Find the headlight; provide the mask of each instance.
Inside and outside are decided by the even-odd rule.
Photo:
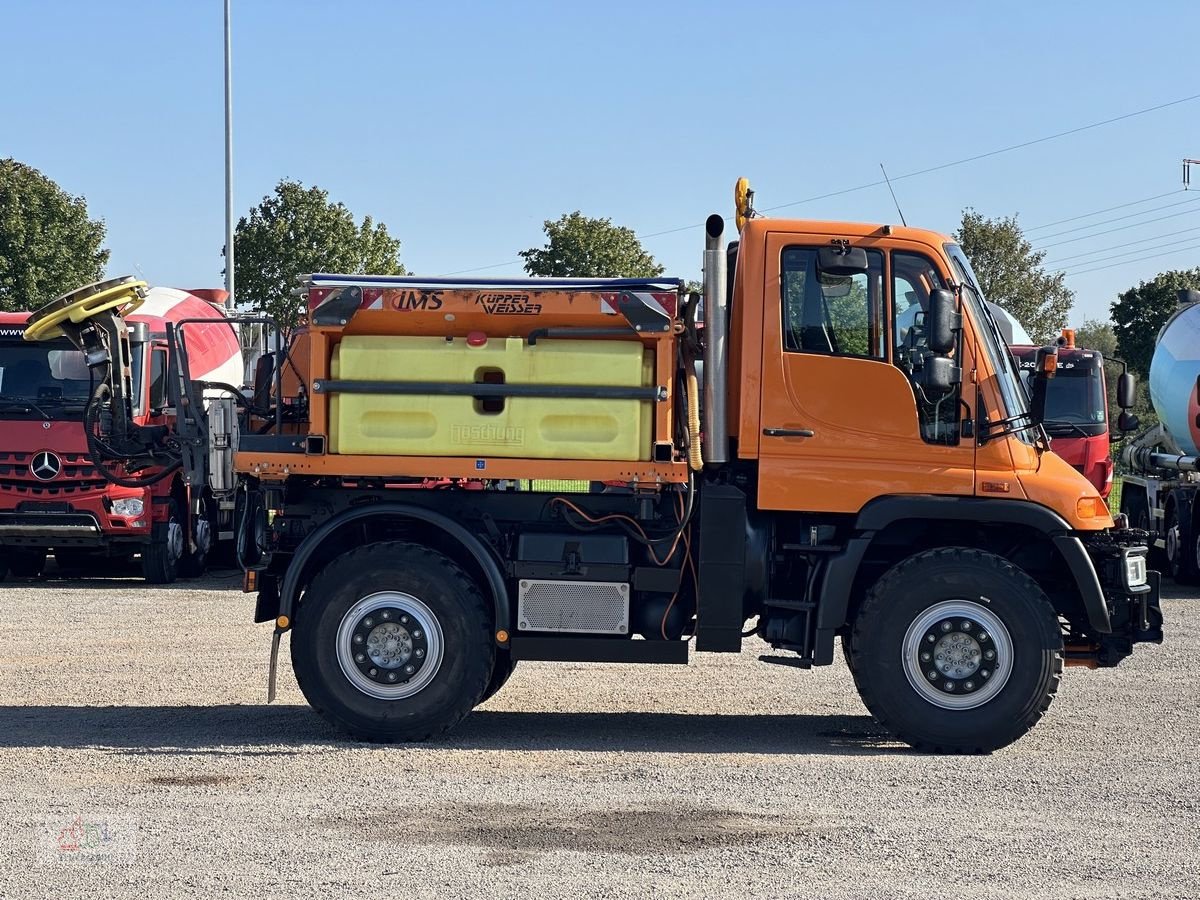
[[[142,499],[136,498],[121,498],[112,501],[112,510],[115,515],[131,517],[141,516],[144,511],[144,503]]]
[[[1130,589],[1141,587],[1147,583],[1147,567],[1146,556],[1140,552],[1135,554],[1127,554],[1124,559],[1125,586]]]

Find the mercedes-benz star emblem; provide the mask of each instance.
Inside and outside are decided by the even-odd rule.
[[[38,479],[44,481],[52,480],[60,473],[62,466],[61,460],[55,453],[48,451],[41,451],[34,455],[30,465],[30,472]]]

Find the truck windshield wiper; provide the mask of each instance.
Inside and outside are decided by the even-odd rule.
[[[49,420],[51,416],[37,404],[25,398],[16,397],[5,395],[0,395],[0,407],[21,407],[28,411],[37,413],[45,419]]]
[[[1089,437],[1093,436],[1083,429],[1080,425],[1066,422],[1055,422],[1053,423],[1044,423],[1044,427],[1050,436],[1061,435],[1069,433],[1073,431],[1084,437]]]

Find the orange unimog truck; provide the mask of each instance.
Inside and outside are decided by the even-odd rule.
[[[271,680],[280,636],[290,630],[294,674],[313,707],[338,727],[366,740],[413,741],[444,732],[499,689],[521,660],[685,664],[691,652],[738,652],[750,636],[774,649],[763,660],[803,668],[832,663],[838,638],[866,707],[896,736],[919,748],[958,752],[992,751],[1022,736],[1048,709],[1065,665],[1116,666],[1138,642],[1162,640],[1157,574],[1146,570],[1146,536],[1114,522],[1094,486],[1051,452],[962,250],[944,235],[913,228],[757,218],[740,183],[737,242],[723,249],[721,216],[708,219],[703,306],[674,279],[460,280],[320,274],[302,279],[310,313],[305,349],[285,364],[304,373],[308,423],[296,434],[242,434],[236,450],[246,587],[258,592],[256,621],[275,622]],[[539,490],[539,479],[574,480],[576,491]],[[1048,347],[1034,399],[1056,367]]]

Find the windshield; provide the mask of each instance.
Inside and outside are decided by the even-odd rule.
[[[1034,436],[1029,426],[1031,422],[1025,389],[1021,384],[1015,362],[1005,343],[999,328],[984,298],[967,257],[957,244],[949,243],[944,246],[955,272],[955,276],[966,290],[962,291],[963,302],[969,307],[972,317],[979,325],[984,353],[988,358],[995,373],[1000,394],[1005,407],[994,419],[1012,419],[1023,416],[1016,424],[1023,426],[1012,431],[1024,442],[1034,444]]]
[[[33,342],[0,342],[0,418],[79,418],[90,396],[92,381],[83,354],[66,341]],[[132,353],[132,372],[135,397],[141,397],[143,347],[135,346]]]
[[[1056,376],[1047,383],[1046,408],[1044,422],[1047,432],[1056,436],[1094,436],[1107,433],[1107,403],[1103,378],[1099,359],[1078,361],[1060,354]],[[1036,348],[1019,353],[1019,362],[1024,386],[1028,393],[1032,391],[1031,377],[1036,361]]]

